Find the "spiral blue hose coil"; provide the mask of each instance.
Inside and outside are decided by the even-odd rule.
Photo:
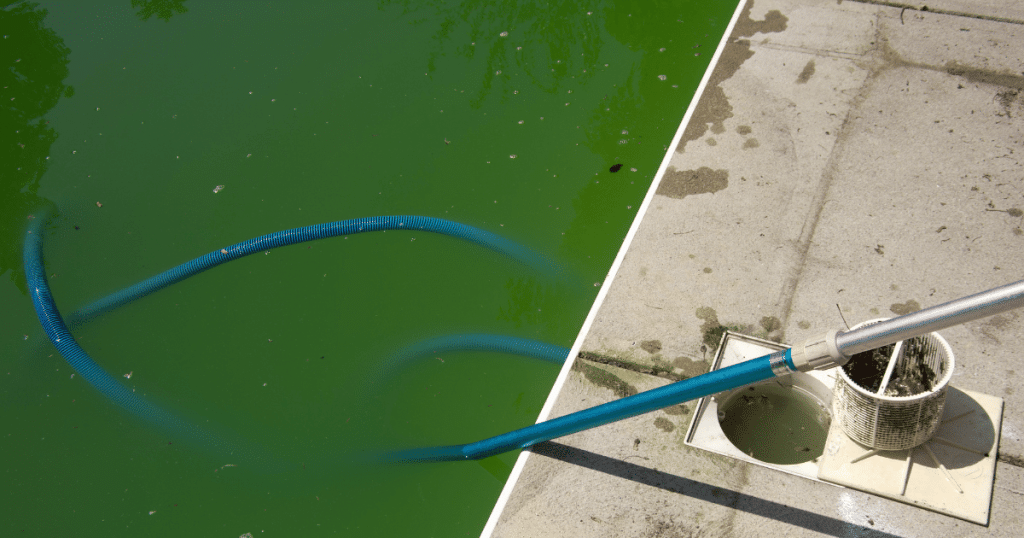
[[[397,230],[425,231],[455,237],[487,248],[517,260],[537,270],[552,271],[554,266],[541,257],[518,244],[492,233],[470,226],[442,219],[418,216],[380,216],[320,224],[286,230],[261,236],[214,251],[111,294],[73,313],[69,318],[75,323],[80,323],[221,264],[252,254],[307,241],[374,231]],[[102,369],[74,339],[51,294],[44,267],[41,231],[45,216],[41,216],[33,221],[27,233],[24,248],[24,261],[27,280],[35,310],[47,336],[65,359],[83,378],[103,395],[133,415],[148,421],[172,434],[193,440],[226,452],[249,452],[253,448],[246,444],[234,443],[185,421],[135,394]],[[488,335],[474,335],[461,341],[470,348],[536,356],[553,362],[558,355],[563,362],[569,350],[530,340]],[[449,339],[448,345],[460,345]]]

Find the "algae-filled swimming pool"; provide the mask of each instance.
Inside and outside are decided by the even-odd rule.
[[[431,354],[381,374],[381,365],[405,346],[443,335],[484,332],[571,346],[736,6],[703,2],[496,3],[115,1],[15,3],[1,10],[4,122],[0,142],[0,355],[4,365],[0,391],[4,483],[0,532],[3,536],[311,536],[446,536],[479,534],[516,456],[515,452],[472,462],[388,466],[354,465],[340,455],[357,450],[470,442],[533,423],[559,370],[554,364],[513,355],[472,352]],[[253,237],[294,227],[378,215],[421,215],[460,222],[508,238],[551,262],[555,269],[541,271],[476,245],[433,234],[396,230],[332,238],[258,253],[188,279],[73,328],[75,338],[101,367],[142,398],[199,427],[261,447],[259,455],[228,453],[171,434],[122,411],[75,374],[43,334],[27,292],[21,253],[28,221],[49,209],[54,215],[42,228],[45,269],[57,306],[66,314],[100,297],[206,253]]]

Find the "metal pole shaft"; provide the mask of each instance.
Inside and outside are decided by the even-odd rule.
[[[1024,280],[1022,280],[902,316],[836,335],[836,346],[843,355],[849,356],[924,334],[975,320],[1024,306]]]

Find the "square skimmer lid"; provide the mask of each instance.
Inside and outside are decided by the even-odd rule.
[[[819,462],[819,479],[917,506],[983,525],[988,525],[1003,404],[1001,398],[949,386],[941,425],[930,441],[909,450],[891,451],[872,450],[850,439],[834,421],[829,433],[824,453]]]

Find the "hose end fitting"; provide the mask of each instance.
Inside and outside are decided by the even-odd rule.
[[[813,370],[823,370],[845,365],[849,358],[840,351],[836,343],[836,338],[839,332],[838,330],[832,330],[824,335],[809,339],[791,349],[792,362],[796,369],[802,372]]]

